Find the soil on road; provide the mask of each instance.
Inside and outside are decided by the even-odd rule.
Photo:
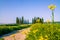
[[[29,31],[30,33],[30,28],[25,28],[27,29],[19,30],[17,33],[4,37],[4,40],[25,40],[25,39],[27,35]]]

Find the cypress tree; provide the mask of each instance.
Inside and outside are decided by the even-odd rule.
[[[24,17],[22,15],[22,25],[24,22]]]
[[[16,24],[19,24],[19,19],[20,18],[16,17]]]
[[[41,20],[42,20],[42,24],[44,21],[43,16]]]

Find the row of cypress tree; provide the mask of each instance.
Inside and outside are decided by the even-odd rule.
[[[33,17],[35,18],[32,18],[32,21],[33,25],[35,23],[43,23],[44,21],[43,17],[41,18],[37,17]]]
[[[32,22],[33,24],[36,23],[43,23],[44,21],[43,17],[41,18],[37,17],[33,17],[35,18],[32,18]],[[16,17],[16,24],[24,24],[24,22],[25,21],[23,15],[22,18],[20,18]],[[26,24],[26,22],[29,23],[29,21],[27,21],[25,22]]]
[[[16,24],[29,24],[29,20],[25,20],[23,16],[21,17],[23,18],[20,18],[16,17]]]
[[[16,24],[23,24],[24,19],[23,15],[22,18],[20,18],[16,17]]]

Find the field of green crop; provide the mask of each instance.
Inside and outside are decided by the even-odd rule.
[[[60,40],[60,24],[45,24],[35,23],[37,24],[33,24],[31,27],[29,34],[27,36],[26,40]]]
[[[5,34],[9,33],[16,30],[21,30],[21,29],[29,27],[31,25],[25,24],[21,24],[23,25],[18,25],[16,26],[17,25],[13,26],[9,25],[11,26],[7,25],[1,25],[0,28],[0,36],[4,35]]]

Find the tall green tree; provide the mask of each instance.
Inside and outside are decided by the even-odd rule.
[[[16,17],[16,24],[19,24],[19,19],[20,18]]]
[[[36,23],[36,17],[34,17],[33,19],[32,17],[32,22],[33,24]]]
[[[42,23],[44,22],[43,16],[41,19]]]
[[[24,17],[22,15],[22,25],[24,22]]]

